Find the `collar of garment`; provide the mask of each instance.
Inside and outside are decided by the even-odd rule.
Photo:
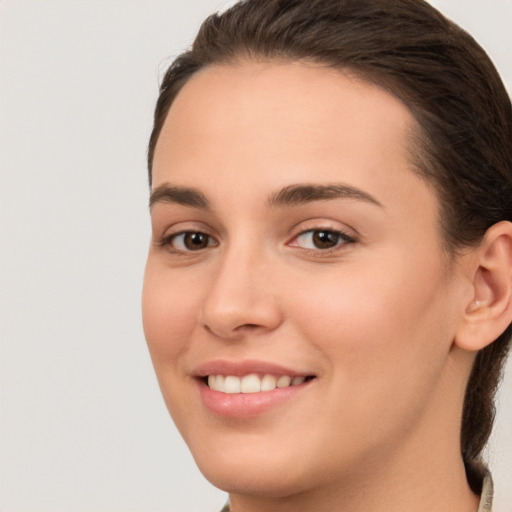
[[[491,475],[489,471],[486,471],[483,480],[482,487],[482,491],[481,495],[480,502],[477,512],[492,512],[493,492],[493,483]]]

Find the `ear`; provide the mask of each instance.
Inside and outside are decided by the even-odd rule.
[[[475,250],[472,268],[472,289],[473,295],[471,301],[467,304],[455,337],[455,345],[467,351],[477,351],[490,344],[500,336],[512,321],[512,222],[502,221],[488,229],[481,243]]]

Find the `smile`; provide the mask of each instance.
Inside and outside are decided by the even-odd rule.
[[[274,375],[270,374],[260,375],[253,373],[244,376],[226,375],[210,375],[205,379],[209,388],[215,391],[228,394],[249,393],[256,393],[272,391],[278,388],[285,388],[295,386],[302,384],[311,377],[302,376]]]
[[[256,417],[278,407],[284,407],[288,404],[297,403],[298,397],[304,396],[317,380],[317,375],[307,369],[287,367],[277,363],[269,361],[250,359],[231,361],[223,359],[216,359],[204,362],[196,367],[192,372],[201,400],[207,410],[221,417],[245,420]]]

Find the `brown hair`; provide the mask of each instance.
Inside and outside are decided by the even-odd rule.
[[[207,66],[253,59],[262,60],[305,60],[340,69],[348,69],[359,77],[391,92],[408,106],[419,125],[420,133],[414,147],[417,172],[435,187],[441,204],[440,218],[447,247],[453,252],[462,247],[478,244],[487,229],[499,220],[512,220],[512,111],[509,97],[491,60],[472,37],[422,0],[246,0],[223,13],[212,15],[204,21],[191,49],[178,57],[167,71],[161,85],[148,152],[149,178],[156,143],[170,106],[182,87],[194,73]],[[495,420],[494,398],[510,342],[511,326],[496,341],[478,353],[467,387],[463,409],[461,448],[467,468],[479,461]],[[470,483],[478,493],[477,485],[468,473]]]

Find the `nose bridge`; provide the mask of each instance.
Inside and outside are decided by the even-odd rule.
[[[272,279],[268,274],[269,267],[264,251],[249,242],[236,244],[226,248],[220,257],[217,263],[208,293],[204,300],[202,311],[202,322],[205,327],[216,335],[226,339],[238,337],[248,330],[270,331],[279,325],[281,318],[278,302],[271,284]]]

